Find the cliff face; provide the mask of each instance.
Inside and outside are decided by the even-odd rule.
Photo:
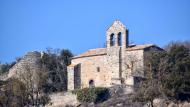
[[[9,72],[6,73],[0,76],[1,81],[2,80],[6,80],[12,77],[18,76],[17,74],[25,72],[27,67],[33,70],[39,69],[40,67],[40,61],[42,54],[39,52],[35,51],[33,52],[29,52],[24,56],[21,58],[21,60],[16,63],[9,71]]]

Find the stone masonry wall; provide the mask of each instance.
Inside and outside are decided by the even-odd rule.
[[[89,81],[92,80],[93,80],[96,87],[106,87],[111,85],[111,74],[108,64],[107,56],[105,55],[101,55],[103,56],[97,56],[87,57],[75,59],[72,60],[72,64],[76,64],[81,63],[81,88],[89,87]],[[98,70],[99,68],[99,72]]]
[[[107,60],[108,64],[105,66],[108,66],[110,72],[111,80],[111,85],[121,85],[121,47],[117,46],[113,47],[111,47],[107,48]]]
[[[68,79],[67,84],[68,84],[67,87],[68,90],[74,90],[74,66],[68,66],[67,69],[67,77],[68,77],[67,81]]]

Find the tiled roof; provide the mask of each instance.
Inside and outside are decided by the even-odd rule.
[[[130,46],[126,48],[127,51],[138,50],[139,50],[143,49],[148,48],[156,45],[152,44],[146,44],[144,45],[140,45]]]
[[[73,58],[73,59],[78,58],[84,57],[95,56],[108,54],[106,52],[106,48],[98,48],[96,49],[91,49],[88,51],[74,57]],[[146,44],[144,45],[138,45],[130,46],[126,48],[126,51],[139,50],[151,47],[155,46],[158,47],[156,45],[150,44]]]
[[[76,65],[74,64],[70,64],[69,67],[74,67]]]
[[[98,48],[96,49],[91,49],[88,51],[74,57],[72,58],[77,58],[84,57],[93,56],[102,55],[106,54],[106,48]]]

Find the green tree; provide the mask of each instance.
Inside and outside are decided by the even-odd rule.
[[[48,75],[49,79],[45,86],[45,88],[44,88],[46,92],[50,92],[66,90],[67,88],[67,64],[68,66],[71,62],[71,58],[73,55],[69,50],[63,49],[62,50],[56,49],[54,50],[50,48],[48,49],[47,50],[47,51],[43,56],[41,60],[43,65],[48,69]]]
[[[2,74],[8,72],[10,68],[16,64],[15,60],[14,62],[2,64],[0,64],[0,74]]]
[[[190,79],[189,81],[190,75],[190,52],[189,48],[185,47],[184,45],[178,44],[173,44],[170,48],[168,52],[168,54],[166,58],[167,64],[165,63],[164,67],[163,65],[162,67],[162,71],[164,75],[162,77],[161,82],[162,80],[162,85],[164,89],[165,94],[170,98],[178,100],[188,100],[190,97]]]
[[[1,96],[0,97],[0,105],[3,107],[22,107],[27,104],[28,100],[27,99],[26,87],[25,86],[22,82],[17,79],[12,78],[12,79],[7,80],[9,81],[1,81],[2,84],[0,86],[1,90],[0,91]]]
[[[65,65],[67,66],[71,64],[71,59],[73,56],[73,55],[70,50],[64,49],[62,49],[60,53],[60,54],[59,58],[60,56],[60,60],[64,61]]]
[[[149,53],[150,54],[146,56],[147,61],[146,59],[148,65],[145,66],[145,75],[146,73],[144,80],[141,82],[140,87],[135,95],[134,99],[139,101],[148,101],[152,102],[154,98],[156,98],[160,97],[169,99],[174,100],[189,100],[190,96],[190,79],[189,81],[190,75],[190,52],[188,45],[183,45],[183,43],[173,43],[171,46],[171,44],[167,47],[167,51],[156,51]]]

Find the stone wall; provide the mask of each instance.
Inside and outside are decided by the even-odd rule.
[[[76,77],[80,80],[81,84],[81,88],[89,87],[89,82],[90,80],[94,80],[95,86],[100,87],[109,87],[113,85],[121,85],[122,83],[121,76],[123,80],[124,78],[124,83],[128,85],[134,85],[134,76],[141,77],[143,77],[144,73],[143,75],[143,50],[130,51],[126,51],[125,55],[126,57],[124,58],[126,59],[121,59],[121,48],[119,47],[109,47],[111,48],[107,48],[107,55],[93,56],[89,57],[77,58],[72,60],[72,65],[76,65],[79,64],[81,65],[80,69],[74,71],[75,68],[73,66],[73,71],[68,69],[68,85],[72,84],[74,81],[74,73],[80,72],[80,76]],[[124,66],[125,70],[121,71],[121,60],[123,60],[125,62],[122,66]],[[77,77],[81,77],[80,79]],[[99,69],[100,71],[97,70]]]
[[[74,68],[74,72],[75,70],[74,75],[74,89],[80,89],[81,87],[81,64],[77,64]]]
[[[110,86],[111,84],[111,77],[110,72],[111,74],[108,64],[107,56],[106,55],[102,55],[100,56],[85,57],[81,58],[75,59],[72,60],[72,64],[76,65],[80,63],[81,65],[81,70],[80,68],[81,74],[81,88],[89,87],[89,81],[92,80],[94,81],[95,86],[99,87],[103,87]],[[99,72],[98,70],[99,68]]]
[[[121,85],[121,69],[122,71],[121,66],[121,47],[117,46],[113,47],[111,47],[107,48],[107,57],[106,55],[107,61],[107,65],[106,65],[108,68],[110,73],[111,79],[111,85]]]
[[[123,64],[124,68],[125,68],[123,73],[126,73],[122,75],[125,75],[125,77],[132,76],[138,76],[143,77],[144,75],[144,71],[143,73],[144,67],[143,69],[144,65],[144,50],[136,50],[132,51],[126,51],[124,60],[124,66]]]
[[[70,92],[70,90],[74,90],[74,66],[71,66],[71,65],[67,67],[67,77],[68,77],[67,81],[68,79],[67,84],[67,88]]]
[[[60,93],[56,93],[49,95],[51,100],[50,103],[45,106],[46,107],[59,107],[74,106],[75,107],[80,104],[77,99],[76,95],[73,94],[69,92],[65,93],[61,92]]]

